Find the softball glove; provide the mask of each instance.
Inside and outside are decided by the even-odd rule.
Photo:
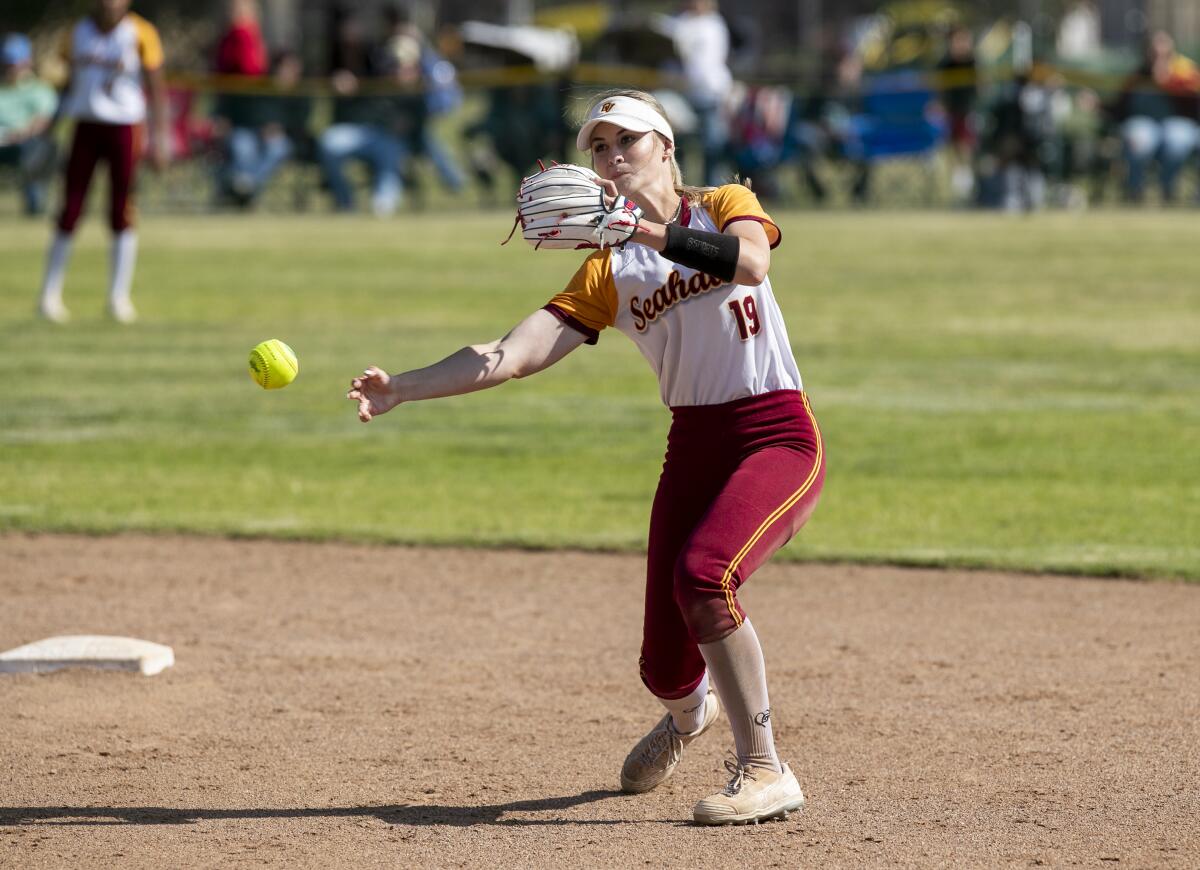
[[[524,179],[517,194],[517,220],[521,226],[524,239],[536,248],[574,249],[615,247],[626,243],[635,232],[643,210],[630,200],[620,195],[609,205],[605,203],[605,195],[598,175],[587,167],[559,163]]]

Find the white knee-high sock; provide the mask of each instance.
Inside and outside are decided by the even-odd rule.
[[[764,660],[758,637],[747,619],[738,629],[720,641],[699,645],[699,649],[716,684],[716,689],[731,724],[739,765],[768,768],[778,773],[782,770],[774,746]]]
[[[63,287],[66,270],[70,255],[72,243],[72,236],[57,229],[47,254],[46,267],[40,293],[40,303],[43,308],[50,307],[56,308],[62,305]]]
[[[706,672],[697,687],[688,695],[678,699],[658,699],[671,712],[672,722],[676,731],[682,734],[689,734],[700,728],[704,720],[706,698],[709,690],[708,676]]]
[[[111,249],[109,305],[123,305],[130,301],[132,282],[137,252],[137,234],[134,229],[128,228],[114,235]]]

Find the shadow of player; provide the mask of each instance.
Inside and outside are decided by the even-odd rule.
[[[552,812],[619,797],[627,797],[622,792],[607,790],[591,790],[575,795],[516,801],[510,803],[474,806],[404,805],[341,807],[212,809],[149,807],[0,807],[0,826],[61,825],[178,825],[213,820],[281,819],[374,817],[388,824],[417,826],[442,825],[465,827],[477,825],[528,826],[625,824],[633,820],[567,819],[555,817],[504,819],[504,814],[523,812]]]

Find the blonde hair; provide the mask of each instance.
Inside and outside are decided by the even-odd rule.
[[[650,106],[666,119],[666,112],[658,100],[650,93],[634,89],[617,89],[604,91],[594,95],[586,104],[587,110],[584,117],[599,103],[617,97],[625,97],[638,100]],[[690,205],[699,205],[703,199],[717,188],[709,186],[684,185],[681,168],[672,152],[670,163],[673,185],[677,194],[686,199]],[[575,126],[581,126],[578,122]]]

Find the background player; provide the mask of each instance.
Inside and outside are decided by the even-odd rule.
[[[646,792],[672,775],[685,745],[713,725],[722,706],[710,690],[710,674],[731,723],[737,752],[727,788],[696,804],[693,818],[703,824],[742,823],[783,815],[803,805],[803,794],[792,772],[776,756],[763,657],[759,641],[736,596],[742,582],[801,527],[813,510],[824,479],[823,447],[766,273],[781,233],[746,186],[685,187],[674,154],[674,135],[658,103],[642,92],[622,91],[597,97],[577,138],[610,195],[633,199],[645,213],[626,245],[601,249],[586,259],[565,290],[498,341],[464,348],[429,367],[392,376],[373,366],[352,381],[349,393],[364,423],[403,402],[467,393],[542,371],[611,325],[633,339],[659,377],[662,398],[673,412],[666,459],[651,515],[641,675],[644,683],[670,712],[632,749],[621,771],[624,790]]]
[[[113,234],[108,301],[109,314],[123,324],[137,319],[130,293],[137,248],[132,190],[148,112],[143,82],[149,92],[152,130],[150,155],[156,170],[167,166],[169,141],[161,41],[155,28],[139,16],[129,12],[130,0],[94,0],[92,13],[71,27],[64,50],[70,73],[63,98],[46,135],[50,136],[60,116],[77,119],[66,169],[64,203],[50,247],[38,307],[41,317],[63,323],[70,317],[63,301],[63,284],[73,236],[97,162],[102,159],[108,162],[111,186],[110,223]]]

